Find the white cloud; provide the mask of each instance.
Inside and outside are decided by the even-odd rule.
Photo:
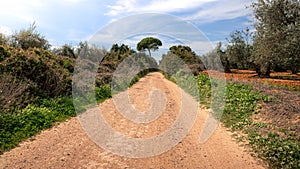
[[[250,10],[246,9],[247,8],[245,7],[250,5],[251,1],[244,1],[244,4],[239,1],[234,0],[234,1],[221,0],[219,1],[211,4],[211,6],[199,11],[192,15],[185,18],[185,19],[190,20],[196,20],[199,22],[211,22],[219,20],[225,20],[237,18],[243,16],[247,16],[250,14]]]
[[[135,13],[156,12],[167,12],[165,13],[171,12],[182,11],[186,11],[190,9],[194,9],[203,5],[209,2],[213,2],[217,0],[167,0],[161,1],[163,0],[151,0],[147,1],[127,0],[117,0],[115,4],[114,5],[110,5],[107,7],[111,10],[106,14],[114,16],[126,13]]]
[[[117,15],[124,12],[130,12],[135,11],[135,9],[139,7],[136,6],[137,2],[136,0],[119,0],[114,4],[116,5],[108,5],[108,8],[110,8],[110,11],[106,14],[109,15],[115,16]]]
[[[5,1],[1,2],[1,5],[0,16],[3,20],[8,19],[6,18],[12,19],[16,22],[22,23],[26,22],[27,23],[31,23],[41,18],[49,16],[54,15],[58,12],[63,14],[60,16],[62,17],[66,17],[65,14],[74,9],[74,5],[75,6],[80,8],[82,4],[86,3],[85,0],[54,0],[50,1],[30,0],[8,0],[10,1]],[[66,7],[65,11],[63,13],[61,11],[57,11],[57,9],[63,8],[61,7]],[[67,7],[69,8],[71,9],[67,9]]]
[[[224,19],[231,19],[247,15],[247,10],[245,10],[245,5],[250,4],[251,0],[164,0],[118,0],[106,1],[84,0],[54,0],[50,1],[30,0],[9,0],[1,2],[0,19],[0,31],[6,34],[10,34],[15,31],[28,27],[31,22],[36,21],[38,27],[38,31],[42,34],[54,44],[62,44],[71,41],[77,41],[80,39],[89,39],[98,29],[106,24],[110,24],[126,16],[133,14],[152,13],[161,13],[172,14],[194,23],[198,26],[203,23],[212,22]],[[167,20],[156,20],[146,21],[142,19],[137,23],[147,23],[147,27],[152,27],[153,23],[162,25],[160,29],[166,29],[172,27],[176,27],[179,25],[173,25]],[[117,30],[123,29],[129,31],[132,29],[138,29],[143,30],[138,27],[131,28],[129,22],[119,27],[113,28]],[[193,35],[184,35],[188,37]],[[111,23],[108,23],[110,19]]]
[[[110,5],[107,7],[111,10],[106,15],[116,16],[137,13],[154,12],[173,13],[171,12],[182,13],[185,15],[184,19],[189,20],[204,22],[212,22],[217,20],[232,19],[243,16],[247,16],[250,12],[244,8],[252,2],[252,0],[242,0],[244,1],[236,0],[176,0],[150,0],[146,1],[128,0],[117,0],[114,5]]]

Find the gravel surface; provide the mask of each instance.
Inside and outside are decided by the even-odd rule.
[[[20,146],[0,156],[0,168],[53,168],[57,169],[62,168],[88,168],[92,169],[105,168],[162,168],[251,168],[255,169],[264,168],[259,162],[254,159],[245,148],[237,143],[229,130],[219,125],[217,129],[207,142],[199,144],[199,136],[208,115],[208,110],[199,108],[196,121],[188,135],[178,144],[170,150],[159,155],[145,158],[129,158],[110,153],[110,152],[100,147],[89,138],[79,122],[78,118],[72,118],[48,130],[43,131],[32,139],[21,143]],[[131,102],[138,111],[147,111],[151,106],[148,98],[153,88],[158,89],[164,92],[167,99],[165,108],[159,118],[151,122],[138,124],[131,121],[123,117],[117,110],[112,99],[109,99],[99,105],[102,111],[102,115],[114,130],[118,131],[129,137],[138,138],[147,138],[155,136],[169,128],[175,121],[180,109],[181,98],[180,89],[173,83],[167,80],[159,73],[152,73],[143,78],[129,89],[129,97]]]

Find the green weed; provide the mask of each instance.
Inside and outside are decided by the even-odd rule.
[[[266,96],[254,91],[251,85],[227,83],[226,88],[226,103],[221,120],[226,127],[229,127],[233,130],[237,130],[247,134],[247,138],[249,142],[257,156],[261,158],[267,162],[271,168],[300,168],[300,143],[293,134],[286,134],[288,129],[280,129],[285,133],[285,137],[281,137],[279,134],[271,132],[267,133],[267,135],[263,135],[258,132],[260,128],[268,128],[268,124],[262,123],[254,123],[251,118],[251,115],[257,113],[257,111],[260,106],[260,102],[265,101],[269,102],[272,101],[270,97]],[[202,101],[201,103],[205,101],[209,101],[206,103],[210,103],[211,99],[217,96],[212,96],[212,86],[215,80],[209,78],[207,75],[203,74],[197,77],[199,87],[199,91]]]
[[[29,105],[25,108],[19,111],[8,113],[0,113],[0,154],[18,145],[22,141],[40,132],[41,130],[46,129],[51,127],[57,122],[66,120],[68,118],[76,115],[73,105],[72,100],[66,97],[58,97],[58,98],[46,100],[47,99],[41,99],[37,101],[34,105]]]

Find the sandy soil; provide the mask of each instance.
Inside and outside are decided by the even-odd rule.
[[[199,136],[205,120],[206,120],[209,110],[199,109],[196,122],[187,136],[184,140],[170,150],[157,156],[145,158],[129,158],[123,157],[113,154],[98,146],[88,137],[77,118],[73,118],[50,129],[42,132],[36,136],[31,140],[21,143],[19,147],[3,154],[0,159],[0,168],[91,168],[89,169],[98,168],[170,168],[253,168],[258,169],[264,167],[255,160],[244,147],[238,144],[232,137],[232,133],[220,125],[210,139],[203,144],[199,144]],[[120,115],[117,110],[112,99],[108,99],[100,105],[103,115],[112,128],[129,136],[135,138],[146,138],[154,136],[167,129],[175,121],[179,111],[180,101],[180,96],[178,87],[173,83],[167,80],[159,73],[152,73],[143,78],[129,89],[129,95],[132,103],[140,112],[149,109],[150,105],[148,97],[154,86],[158,90],[164,91],[167,99],[165,108],[163,113],[157,120],[144,124],[136,124]]]

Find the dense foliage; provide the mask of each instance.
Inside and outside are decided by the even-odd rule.
[[[29,105],[25,108],[21,110],[16,111],[13,113],[8,113],[0,112],[0,122],[1,120],[0,127],[0,155],[5,151],[10,149],[18,145],[18,143],[30,137],[35,135],[43,129],[49,128],[55,124],[55,122],[63,121],[72,116],[75,116],[76,114],[74,110],[73,104],[71,99],[66,97],[60,97],[62,98],[46,99],[41,99],[37,101],[34,105]]]
[[[293,73],[297,73],[300,68],[300,50],[299,46],[300,38],[300,2],[297,0],[276,0],[272,1],[266,0],[259,0],[253,3],[252,7],[253,7],[254,14],[257,21],[255,27],[257,31],[256,35],[254,39],[254,60],[256,64],[260,65],[259,75],[266,76],[270,76],[270,70],[271,66],[278,65],[290,68]]]
[[[103,52],[105,53],[104,57],[99,66],[97,75],[96,84],[98,86],[107,84],[111,82],[112,78],[114,72],[118,66],[125,58],[129,57],[136,52],[129,47],[129,46],[123,44],[119,45],[118,44],[114,44],[110,50],[109,52]]]
[[[36,48],[32,48],[25,50],[8,46],[0,46],[0,75],[2,78],[0,79],[1,95],[0,101],[3,106],[2,108],[25,106],[32,101],[27,99],[34,99],[37,97],[51,97],[70,94],[71,90],[71,73],[72,73],[75,60],[71,59],[72,58],[62,56],[58,57],[46,50]]]
[[[204,70],[204,66],[201,60],[191,48],[187,46],[177,45],[179,46],[173,46],[169,48],[169,52],[168,53],[163,55],[161,60],[160,63],[160,69],[162,70],[169,75],[175,74],[177,72],[181,69],[182,69],[186,72],[193,73],[191,74],[198,75],[200,71]]]

